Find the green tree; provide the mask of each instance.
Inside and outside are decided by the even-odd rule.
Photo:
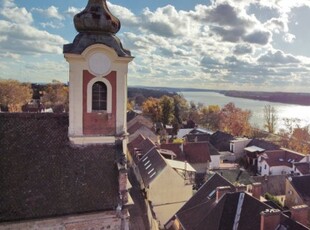
[[[27,83],[20,83],[19,81],[15,80],[0,80],[0,104],[3,106],[7,107],[9,112],[21,112],[22,110],[22,106],[27,103],[32,99],[32,92],[31,85]]]
[[[49,84],[45,87],[43,94],[42,100],[41,101],[46,108],[52,108],[54,112],[59,113],[59,112],[68,111],[69,109],[69,91],[68,86],[58,81],[54,80]]]
[[[174,123],[182,124],[182,121],[186,120],[188,118],[189,110],[189,105],[186,99],[181,95],[174,95],[173,97],[174,109],[174,113],[175,121]]]
[[[174,102],[172,98],[168,96],[165,95],[160,98],[160,104],[162,112],[162,114],[161,121],[162,121],[164,126],[171,124],[174,118]]]
[[[264,110],[264,119],[265,123],[264,126],[270,134],[271,133],[275,133],[277,123],[278,119],[277,113],[274,107],[270,105],[265,105]]]

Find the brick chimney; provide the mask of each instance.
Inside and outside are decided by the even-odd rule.
[[[229,186],[220,186],[222,187],[217,187],[216,190],[216,202],[217,202],[227,193],[231,191],[231,187]]]
[[[262,196],[262,186],[260,182],[255,182],[257,183],[252,183],[252,196],[258,199],[259,201],[260,199],[261,194]]]
[[[247,189],[246,185],[242,184],[240,184],[236,186],[236,192],[246,192],[247,190]]]
[[[277,228],[277,227],[280,223],[281,215],[281,211],[277,209],[266,209],[266,210],[261,212],[260,215],[261,215],[261,219],[260,230],[273,230]]]
[[[306,205],[299,205],[291,207],[290,212],[291,210],[291,219],[292,219],[302,224],[307,226],[308,220],[308,215],[309,207]]]

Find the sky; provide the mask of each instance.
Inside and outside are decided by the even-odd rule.
[[[310,92],[310,0],[148,0],[114,0],[108,2],[109,9],[121,22],[121,29],[117,34],[126,49],[130,50],[135,59],[129,65],[128,82],[129,86],[150,86],[237,90]],[[63,56],[62,50],[63,44],[71,43],[77,34],[73,24],[74,15],[84,9],[88,0],[0,0],[0,79],[16,79],[23,82],[32,82],[43,83],[55,80],[68,82],[68,65]]]

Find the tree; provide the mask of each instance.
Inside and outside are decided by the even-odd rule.
[[[174,118],[174,103],[172,98],[165,95],[160,98],[160,104],[162,112],[162,114],[161,121],[162,121],[164,126],[168,125],[169,123],[170,125]]]
[[[221,108],[217,105],[208,105],[210,106],[205,106],[201,108],[202,117],[201,121],[202,125],[203,125],[209,129],[214,130],[218,130],[219,128],[220,116],[219,116]]]
[[[277,113],[274,107],[270,105],[265,105],[264,110],[264,119],[265,123],[264,126],[270,134],[275,132],[278,119]]]
[[[42,101],[43,105],[47,108],[52,108],[54,112],[59,113],[60,113],[64,111],[68,111],[69,103],[69,91],[68,86],[58,81],[54,80],[49,84],[45,87],[43,94]]]
[[[20,83],[19,81],[15,80],[0,80],[0,104],[3,106],[7,107],[9,112],[21,112],[22,110],[22,106],[27,103],[32,99],[32,92],[31,85],[27,83]]]
[[[223,131],[235,136],[250,136],[251,134],[252,129],[249,121],[251,116],[251,111],[247,110],[243,110],[237,107],[236,107],[234,103],[228,103],[228,104],[224,106],[221,110],[219,114],[220,116],[220,129]]]
[[[310,153],[310,135],[309,126],[307,126],[302,128],[298,127],[294,129],[292,134],[288,142],[288,148],[301,153],[308,154]]]
[[[186,120],[188,118],[189,110],[189,105],[186,99],[181,95],[175,95],[173,96],[174,110],[174,115],[175,119],[174,123],[182,124],[182,121]]]
[[[149,97],[151,98],[149,98],[143,102],[142,107],[142,111],[144,115],[150,116],[153,122],[157,122],[161,121],[162,111],[160,104],[160,100],[155,98]]]

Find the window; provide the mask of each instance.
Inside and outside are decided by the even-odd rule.
[[[98,111],[107,110],[107,85],[102,82],[95,82],[92,87],[92,110],[94,111]]]

